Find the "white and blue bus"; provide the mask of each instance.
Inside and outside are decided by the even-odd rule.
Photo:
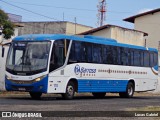
[[[42,93],[57,93],[61,94],[66,99],[73,99],[75,92],[80,93],[88,92],[92,93],[96,97],[104,97],[106,93],[119,93],[120,97],[126,97],[128,98],[133,97],[134,92],[138,92],[151,91],[156,89],[158,80],[158,52],[156,49],[139,46],[132,45],[119,43],[116,40],[91,36],[73,36],[57,34],[49,35],[31,35],[27,35],[19,36],[13,39],[10,46],[6,63],[6,69],[5,86],[7,91],[22,91],[29,92],[32,98],[37,99],[41,97]]]

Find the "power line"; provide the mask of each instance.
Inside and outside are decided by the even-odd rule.
[[[54,8],[67,9],[77,10],[88,11],[95,11],[97,10],[86,9],[74,8],[66,7],[52,6],[48,5],[34,4],[27,3],[21,2],[15,2],[14,0],[14,3],[17,3],[22,4],[35,6],[44,7],[53,7],[51,8],[55,7]]]
[[[2,0],[0,0],[2,2],[12,6],[23,10],[37,15],[47,18],[60,21],[60,20],[54,18],[41,14],[37,13],[27,9],[14,5]]]
[[[65,7],[55,6],[47,5],[35,4],[20,2],[15,2],[14,0],[14,3],[17,3],[22,4],[35,6],[44,7],[49,7],[61,9],[68,9],[75,10],[84,11],[95,12],[98,10],[89,9],[85,9],[75,8]],[[125,14],[130,13],[134,13],[132,12],[118,11],[108,11],[106,12],[117,13],[117,14],[120,13]]]
[[[24,8],[11,4],[2,0],[0,0],[0,2],[2,2],[14,7],[18,8],[31,13],[41,16],[43,16],[43,17],[55,20],[60,21],[60,20],[46,16],[32,11],[30,10],[28,10]],[[64,29],[61,27],[60,28],[63,32]],[[56,22],[57,24],[61,26],[61,24]]]
[[[53,7],[51,8],[55,7],[54,8],[67,9],[77,10],[88,11],[95,11],[97,10],[85,9],[75,8],[65,7],[55,6],[45,5],[37,4],[33,4],[21,2],[15,2],[14,0],[14,3],[17,3],[22,4],[35,6],[44,7]]]

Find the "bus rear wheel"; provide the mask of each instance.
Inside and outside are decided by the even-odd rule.
[[[42,94],[41,92],[29,92],[32,99],[40,99]]]
[[[101,92],[99,93],[97,92],[93,92],[92,95],[96,98],[104,98],[106,94],[105,92]]]
[[[63,93],[62,96],[64,99],[69,100],[73,99],[75,92],[75,86],[74,82],[70,81],[67,85],[66,89],[66,93]]]
[[[125,98],[129,98],[133,97],[134,91],[134,86],[132,82],[129,82],[126,89],[126,92],[121,92],[119,93],[120,97]]]

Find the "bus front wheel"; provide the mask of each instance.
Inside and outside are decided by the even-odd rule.
[[[42,94],[41,92],[29,92],[32,99],[40,99]]]
[[[105,92],[97,93],[99,92],[95,93],[97,92],[93,92],[92,95],[96,98],[104,98],[106,94]]]
[[[134,91],[134,86],[132,82],[129,82],[126,89],[126,92],[121,92],[119,93],[120,97],[125,98],[129,98],[133,97]]]
[[[63,93],[62,96],[64,99],[69,100],[73,99],[75,92],[75,87],[74,82],[70,81],[67,85],[66,89],[66,93]]]

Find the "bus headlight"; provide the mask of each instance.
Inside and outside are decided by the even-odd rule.
[[[41,80],[40,76],[39,78],[37,78],[36,77],[35,82],[37,82]]]
[[[7,80],[11,80],[11,77],[7,76],[6,75]]]
[[[40,77],[39,77],[33,80],[36,82],[39,82],[40,81],[45,77],[47,76],[45,75]]]

